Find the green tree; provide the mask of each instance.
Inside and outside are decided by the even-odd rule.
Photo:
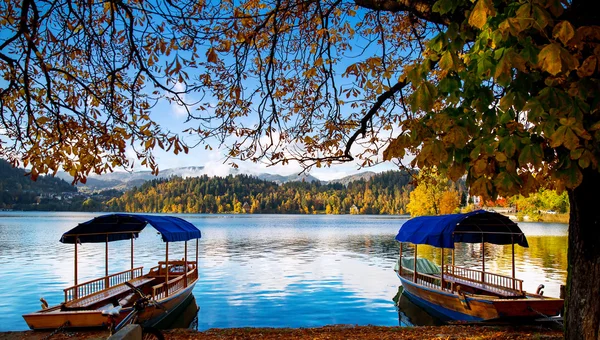
[[[308,167],[358,160],[360,165],[376,163],[383,148],[385,160],[402,159],[408,152],[415,155],[412,165],[422,168],[435,166],[454,181],[466,173],[471,194],[491,198],[533,193],[544,185],[568,192],[571,216],[569,226],[569,272],[567,286],[566,338],[597,338],[600,321],[600,300],[586,297],[600,295],[600,287],[587,277],[600,277],[599,216],[594,202],[600,187],[598,167],[600,130],[598,71],[600,52],[597,2],[593,0],[475,0],[371,0],[302,2],[275,0],[206,2],[190,1],[140,1],[71,2],[67,7],[57,1],[9,0],[2,2],[1,21],[0,68],[4,81],[0,94],[1,127],[0,156],[30,166],[31,178],[63,168],[82,182],[91,171],[100,173],[131,164],[125,150],[132,144],[143,164],[157,170],[151,150],[162,147],[176,153],[188,151],[183,141],[154,122],[152,108],[161,100],[179,104],[188,112],[201,143],[226,143],[230,158],[286,164],[297,159]],[[188,98],[206,97],[205,102],[187,102]]]

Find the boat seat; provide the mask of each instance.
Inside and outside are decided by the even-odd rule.
[[[494,285],[490,285],[483,282],[477,282],[458,277],[448,273],[444,273],[444,281],[465,287],[469,287],[486,292],[499,296],[503,298],[517,298],[525,295],[521,292],[509,288],[499,287]]]
[[[79,299],[73,300],[62,305],[61,310],[68,310],[89,309],[93,305],[103,301],[108,301],[117,298],[119,295],[131,290],[131,288],[124,284],[120,284]],[[154,280],[154,278],[148,277],[140,277],[127,281],[136,287],[140,287]],[[119,305],[118,301],[116,304],[114,302],[111,304],[115,305]]]

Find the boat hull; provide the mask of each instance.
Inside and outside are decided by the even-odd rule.
[[[57,305],[49,308],[32,313],[23,315],[23,317],[31,330],[57,329],[61,327],[66,328],[103,328],[108,327],[108,317],[102,314],[102,310],[61,311],[61,306]],[[157,301],[165,309],[152,306],[148,306],[139,316],[138,323],[148,326],[153,326],[169,315],[172,311],[176,310],[178,306],[190,296],[195,285],[196,280],[185,288],[166,298]],[[121,309],[117,322],[119,322],[132,311],[132,307]]]
[[[555,316],[559,314],[563,306],[563,299],[547,298],[539,296],[529,295],[525,298],[503,299],[493,297],[461,295],[420,285],[399,276],[405,292],[416,303],[429,310],[437,316],[445,320],[476,321],[510,318],[536,318],[546,316]]]

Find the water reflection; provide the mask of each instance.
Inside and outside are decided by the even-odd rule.
[[[393,300],[397,308],[398,314],[399,325],[403,327],[424,326],[435,326],[444,325],[445,323],[430,312],[414,303],[407,294],[403,294],[403,287],[399,285],[397,294],[394,296]]]
[[[198,330],[198,314],[199,308],[196,302],[196,300],[193,294],[187,297],[177,308],[169,313],[168,317],[164,319],[158,324],[154,327],[161,329],[174,329],[181,328]]]
[[[391,297],[397,293],[399,281],[393,269],[399,250],[394,238],[405,218],[381,216],[232,215],[180,215],[203,230],[199,248],[199,280],[193,293],[202,308],[198,313],[198,329],[234,327],[311,327],[332,324],[397,325],[399,316]],[[58,243],[61,234],[81,222],[91,219],[99,214],[69,213],[15,213],[0,216],[0,260],[5,281],[14,284],[0,286],[0,315],[8,316],[0,322],[0,331],[27,329],[20,314],[39,309],[39,296],[44,296],[50,304],[58,304],[64,299],[63,289],[73,284],[73,246]],[[525,288],[534,291],[538,284],[545,283],[547,295],[558,296],[558,286],[566,279],[566,225],[519,224],[528,236],[530,248],[516,247],[517,277],[525,279]],[[147,228],[135,242],[135,266],[152,267],[165,256],[165,245],[153,229]],[[79,282],[94,278],[104,271],[104,244],[84,244],[79,247]],[[486,268],[510,275],[510,247],[486,246]],[[109,243],[111,273],[127,269],[130,265],[128,241]],[[480,245],[457,245],[456,262],[477,268],[480,264]],[[439,264],[441,255],[438,249],[421,246],[418,254]],[[180,258],[184,256],[182,243],[169,245],[169,258]],[[195,258],[195,241],[188,245],[188,258]],[[412,253],[411,248],[405,246],[405,255]]]

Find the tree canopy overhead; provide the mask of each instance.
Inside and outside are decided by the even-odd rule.
[[[472,194],[491,197],[533,192],[543,185],[568,189],[571,206],[568,295],[600,295],[600,289],[576,278],[600,272],[599,229],[600,217],[592,203],[600,187],[598,168],[600,129],[598,69],[600,54],[600,32],[597,1],[587,0],[318,0],[306,1],[272,0],[200,1],[119,1],[6,0],[0,6],[0,71],[4,78],[0,92],[1,132],[0,156],[31,166],[32,177],[63,168],[82,181],[91,170],[99,173],[129,164],[125,154],[127,145],[134,146],[142,162],[157,171],[151,150],[158,147],[178,152],[188,150],[180,135],[166,130],[155,122],[153,107],[162,100],[180,104],[189,111],[189,132],[203,143],[224,145],[232,159],[285,163],[297,159],[308,167],[360,159],[365,166],[382,160],[401,160],[408,154],[414,155],[413,167],[435,167],[453,180],[465,174]],[[569,338],[599,337],[600,303],[569,297],[567,319]]]
[[[436,166],[454,180],[467,173],[474,193],[489,196],[534,192],[550,177],[557,186],[573,188],[582,182],[582,169],[597,167],[599,125],[595,106],[600,30],[593,20],[573,22],[585,6],[584,2],[549,1],[409,1],[271,1],[175,2],[129,1],[73,2],[25,0],[3,2],[0,65],[5,80],[0,99],[4,140],[1,151],[4,157],[30,165],[33,174],[57,171],[62,166],[80,181],[91,171],[99,173],[130,164],[124,152],[128,144],[134,146],[142,163],[157,171],[152,152],[155,146],[179,152],[188,150],[178,131],[164,131],[154,120],[152,109],[161,99],[184,105],[190,116],[189,132],[205,143],[223,144],[233,159],[286,163],[298,159],[307,167],[359,159],[366,165],[381,161],[382,149],[386,160],[403,158],[408,152],[417,156],[411,164],[420,167]]]

